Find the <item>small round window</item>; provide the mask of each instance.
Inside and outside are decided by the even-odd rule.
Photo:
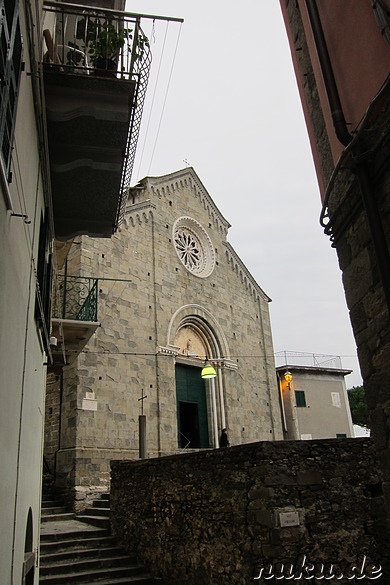
[[[175,223],[173,227],[173,240],[176,252],[180,260],[189,272],[199,277],[205,278],[211,274],[215,265],[215,255],[212,243],[208,235],[200,223],[189,217],[181,217]]]

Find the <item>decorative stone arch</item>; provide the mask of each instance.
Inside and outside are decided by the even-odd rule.
[[[211,360],[225,359],[230,361],[230,353],[227,340],[222,328],[212,313],[200,305],[196,304],[189,304],[183,306],[176,311],[172,317],[168,326],[167,337],[167,347],[175,347],[175,339],[180,328],[187,326],[191,326],[199,332],[205,343],[206,355]],[[198,356],[203,358],[205,356]]]
[[[227,340],[222,328],[212,313],[200,305],[196,304],[188,304],[178,309],[171,318],[167,333],[167,348],[175,357],[175,364],[203,367],[206,357],[216,367],[217,375],[215,379],[207,380],[208,404],[208,412],[211,425],[210,436],[212,447],[218,447],[220,430],[226,426],[224,389],[222,369],[227,366],[231,368],[235,367],[230,360],[230,353]],[[190,341],[194,341],[194,346],[190,345]]]

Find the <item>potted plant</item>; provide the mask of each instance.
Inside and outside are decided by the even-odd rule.
[[[116,26],[107,20],[101,21],[98,19],[94,20],[90,19],[88,23],[87,32],[88,55],[90,60],[98,74],[102,76],[102,71],[108,72],[108,76],[116,76],[116,72],[118,68],[118,60],[120,51],[126,43],[128,50],[131,50],[132,30],[124,28],[117,30]]]

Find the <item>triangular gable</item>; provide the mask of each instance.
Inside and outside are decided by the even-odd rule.
[[[165,196],[169,196],[179,189],[188,187],[193,191],[195,196],[199,198],[203,206],[208,212],[211,221],[216,222],[226,235],[231,225],[222,214],[193,168],[194,167],[188,167],[178,171],[161,176],[153,177],[146,177],[139,182],[135,189],[148,184],[153,192],[159,197]]]
[[[134,191],[141,188],[148,187],[158,198],[167,197],[172,197],[176,191],[180,189],[189,188],[193,191],[195,196],[199,198],[202,205],[208,212],[211,221],[217,224],[226,236],[231,225],[222,214],[193,168],[194,167],[187,167],[178,171],[161,176],[144,177],[134,188]],[[224,243],[227,259],[233,270],[240,278],[245,287],[256,297],[258,296],[267,302],[271,302],[271,298],[263,291],[229,242],[225,241]]]

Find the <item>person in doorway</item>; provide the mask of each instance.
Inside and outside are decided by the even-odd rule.
[[[220,448],[229,447],[230,443],[228,437],[227,430],[225,427],[222,431],[220,439]]]

